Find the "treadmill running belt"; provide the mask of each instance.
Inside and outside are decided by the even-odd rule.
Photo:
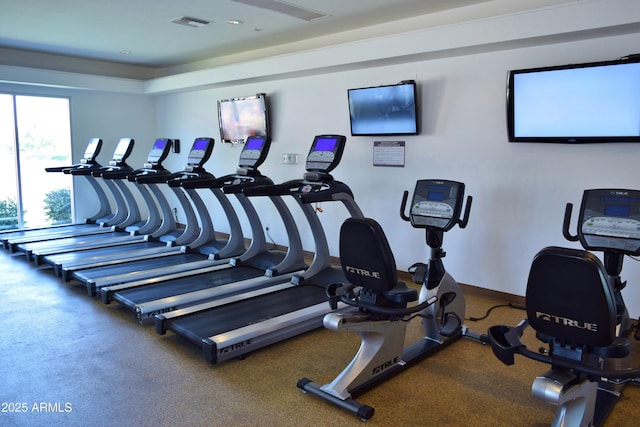
[[[81,270],[73,271],[71,277],[85,283],[92,281],[98,281],[111,276],[122,275],[127,275],[127,281],[135,281],[137,276],[147,270],[151,269],[164,267],[171,264],[174,260],[168,260],[164,257],[159,257],[143,260],[133,261],[130,263],[126,262],[119,264],[109,265]],[[204,255],[197,253],[186,253],[177,255],[175,260],[185,264],[190,262],[199,261],[206,259]],[[125,259],[126,249],[120,248],[119,252],[123,255],[122,259]]]
[[[202,346],[202,340],[229,331],[307,307],[327,301],[327,298],[324,287],[307,284],[286,289],[225,305],[211,310],[207,310],[173,320],[167,323],[167,329],[187,338],[197,344]]]
[[[145,286],[120,291],[113,294],[113,299],[126,306],[132,308],[139,304],[160,299],[205,289],[212,288],[216,286],[261,276],[264,271],[250,267],[240,267],[242,266],[223,269],[211,274],[206,273],[190,277],[180,278]],[[240,293],[247,292],[247,289],[241,289],[235,293],[229,292],[228,296]]]

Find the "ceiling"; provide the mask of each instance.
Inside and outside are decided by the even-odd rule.
[[[0,65],[31,65],[35,60],[43,64],[54,55],[76,60],[104,61],[154,69],[158,69],[249,52],[259,54],[260,50],[316,38],[324,37],[398,20],[486,2],[487,0],[182,0],[0,0]],[[170,21],[184,16],[210,22],[201,26],[179,25]],[[229,20],[242,21],[238,24],[229,24]]]

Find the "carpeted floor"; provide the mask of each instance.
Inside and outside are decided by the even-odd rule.
[[[357,336],[320,329],[252,353],[243,360],[234,360],[211,366],[201,357],[200,349],[172,335],[158,336],[151,325],[139,325],[132,315],[115,304],[108,306],[87,296],[85,288],[62,283],[51,270],[34,268],[22,257],[1,253],[0,258],[0,342],[2,354],[0,361],[0,426],[125,426],[362,426],[362,422],[354,416],[297,389],[296,381],[303,376],[321,384],[328,382],[349,362],[359,344]],[[361,396],[358,400],[374,407],[377,414],[366,424],[381,426],[542,426],[551,423],[555,407],[533,399],[530,391],[533,378],[549,367],[520,357],[512,367],[503,366],[493,355],[490,348],[464,338],[427,360]],[[607,422],[606,426],[634,426],[638,424],[640,389],[628,386]],[[466,323],[474,332],[484,332],[491,324],[515,324],[524,317],[524,312],[511,308],[497,308],[485,320]],[[467,299],[467,316],[481,317],[490,307],[503,302],[486,296],[470,295]],[[420,337],[420,325],[416,319],[409,327],[407,343]],[[535,338],[525,335],[532,348],[536,348]]]

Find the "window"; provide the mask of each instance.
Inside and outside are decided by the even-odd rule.
[[[0,188],[0,230],[26,227],[30,228],[72,222],[71,193],[72,180],[70,176],[58,173],[46,173],[45,167],[71,165],[71,147],[69,99],[5,94],[0,94],[0,180],[3,184]]]

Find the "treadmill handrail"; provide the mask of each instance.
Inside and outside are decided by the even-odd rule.
[[[104,179],[117,179],[122,180],[127,179],[129,175],[134,171],[129,165],[125,167],[121,167],[110,169],[104,170],[100,176]]]
[[[181,182],[181,186],[186,189],[197,188],[223,189],[226,194],[231,194],[240,192],[242,188],[259,185],[256,182],[260,185],[274,185],[272,180],[260,174],[251,176],[234,174],[230,174],[217,178],[212,176],[208,177],[203,177],[202,179],[186,180]],[[225,191],[229,187],[237,188],[237,191]]]
[[[270,178],[263,175],[256,176],[252,176],[249,180],[247,176],[237,176],[242,180],[239,182],[224,186],[223,190],[225,194],[235,194],[244,193],[244,190],[248,188],[263,186],[268,186],[273,185],[273,181]]]
[[[213,175],[201,168],[197,173],[186,171],[182,171],[175,173],[171,174],[165,182],[171,187],[181,187],[184,180],[198,180],[205,179],[205,177],[210,176],[212,177]]]
[[[132,167],[125,163],[115,166],[106,166],[99,169],[93,171],[91,176],[97,177],[101,177],[106,179],[123,179],[116,177],[121,171],[125,170],[129,173],[134,170]],[[112,175],[117,178],[111,178]]]
[[[69,169],[64,170],[63,173],[67,173],[73,175],[93,175],[93,171],[99,170],[103,168],[103,166],[96,162],[91,164],[81,164],[76,167]]]
[[[335,195],[342,194],[346,194],[353,198],[353,194],[350,188],[345,184],[339,181],[333,181],[329,183],[327,188],[322,188],[319,190],[313,192],[305,193],[301,195],[301,201],[304,203],[310,203],[326,201],[335,200]]]
[[[150,169],[146,168],[133,171],[127,178],[130,181],[134,181],[140,184],[152,184],[165,183],[172,172],[171,172],[163,167],[156,169]]]
[[[340,192],[344,192],[345,188],[350,195],[351,192],[346,185],[338,181],[311,181],[304,179],[296,179],[277,184],[252,187],[243,192],[248,196],[268,196],[272,195],[276,196],[300,194],[304,194],[303,187],[308,186],[327,186],[322,190],[328,192],[324,194]],[[328,191],[337,185],[333,191]],[[340,189],[340,191],[335,191],[335,189]],[[326,200],[330,200],[328,197]]]

